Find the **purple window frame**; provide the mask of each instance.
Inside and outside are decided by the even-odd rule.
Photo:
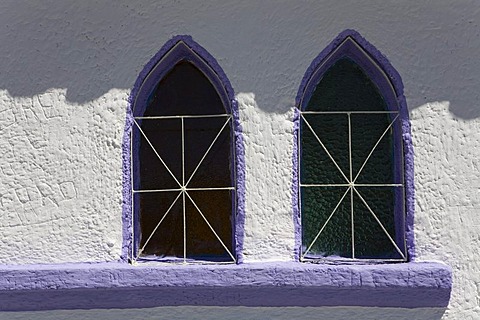
[[[136,81],[128,100],[126,123],[122,147],[123,169],[123,233],[122,260],[128,261],[137,255],[140,241],[140,234],[139,211],[133,206],[132,177],[139,175],[138,168],[132,168],[131,159],[137,157],[138,141],[133,141],[131,133],[133,122],[133,117],[139,117],[143,115],[146,109],[149,97],[161,80],[181,61],[187,61],[199,69],[209,80],[216,90],[225,108],[226,113],[231,114],[233,119],[232,124],[232,180],[236,187],[232,205],[232,224],[233,248],[237,263],[241,263],[243,259],[242,255],[244,231],[245,164],[244,157],[244,147],[237,102],[234,97],[234,91],[228,79],[217,61],[202,47],[189,36],[181,35],[174,37],[165,44],[143,69]],[[141,120],[136,121],[141,125]]]
[[[400,76],[384,55],[357,32],[353,30],[345,30],[334,39],[312,62],[305,73],[296,96],[296,105],[294,118],[293,179],[292,187],[293,201],[293,211],[295,231],[295,260],[300,261],[302,240],[301,212],[299,195],[300,189],[300,175],[298,167],[299,148],[298,139],[300,132],[300,112],[305,109],[316,87],[325,73],[335,62],[344,57],[348,57],[361,67],[366,74],[377,86],[391,111],[398,111],[399,116],[398,123],[392,127],[394,131],[394,169],[395,180],[403,174],[405,196],[404,201],[399,201],[402,197],[403,190],[395,190],[395,197],[397,198],[394,216],[396,235],[395,241],[400,248],[406,247],[406,256],[408,261],[415,261],[414,234],[413,226],[414,220],[414,171],[413,148],[408,110],[403,92],[403,84]],[[404,205],[404,209],[398,206]]]

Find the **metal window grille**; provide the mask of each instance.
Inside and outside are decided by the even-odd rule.
[[[344,62],[354,64],[351,60],[341,58],[327,70],[315,89],[317,96],[313,94],[305,111],[300,111],[300,131],[297,142],[300,149],[297,169],[300,174],[299,196],[302,219],[302,244],[300,260],[305,261],[369,263],[407,261],[404,232],[405,216],[405,205],[403,152],[399,114],[395,109],[391,110],[384,104],[378,107],[370,108],[357,101],[350,101],[334,96],[336,92],[343,92],[341,86],[349,83],[348,78],[348,68],[340,69],[335,77],[328,73]],[[362,90],[353,88],[354,92],[346,92],[346,96],[358,97],[358,92]],[[333,94],[328,98],[318,98],[322,93]],[[330,81],[330,86],[321,83]]]
[[[174,84],[167,83],[163,85],[173,93],[162,102],[176,103],[184,109],[173,115],[175,108],[168,104],[169,112],[149,112],[148,105],[145,114],[134,117],[131,135],[132,191],[132,215],[134,219],[133,238],[135,242],[132,255],[132,263],[151,261],[186,264],[193,263],[235,263],[233,240],[233,225],[235,217],[235,171],[231,162],[235,159],[235,154],[232,115],[215,111],[209,115],[210,106],[205,104],[199,96],[194,93],[187,106],[173,99],[178,95],[189,94],[176,89]],[[150,163],[143,165],[142,155],[150,153]],[[228,210],[228,216],[222,211],[222,222],[217,218],[220,210]],[[148,103],[159,103],[155,101],[159,94],[153,94]],[[191,63],[182,61],[177,65],[188,64],[188,68],[195,67]],[[217,179],[219,166],[224,178]],[[207,77],[203,74],[213,88],[217,90]],[[168,75],[160,81],[159,88]],[[181,154],[176,159],[172,154]],[[203,104],[199,110],[197,103]],[[226,159],[218,160],[227,154]],[[198,146],[199,138],[203,144]],[[196,90],[202,94],[204,90]],[[156,161],[155,168],[151,164]]]

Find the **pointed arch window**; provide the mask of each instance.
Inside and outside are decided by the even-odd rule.
[[[235,262],[234,238],[235,208],[236,199],[235,174],[234,124],[230,95],[215,69],[190,45],[192,41],[188,39],[180,39],[175,42],[152,68],[143,81],[133,104],[131,147],[133,230],[132,260],[136,262],[149,260],[186,263],[201,262]]]
[[[297,98],[299,110],[298,159],[301,238],[300,261],[330,260],[337,261],[407,261],[405,177],[404,170],[404,149],[402,137],[402,125],[405,115],[399,102],[399,95],[389,76],[371,54],[349,35],[325,56],[314,61]]]

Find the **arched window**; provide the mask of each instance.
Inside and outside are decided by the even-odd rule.
[[[233,93],[229,84],[221,80],[222,73],[205,51],[188,37],[177,37],[164,47],[147,68],[148,72],[143,75],[139,88],[132,96],[131,151],[132,214],[133,218],[131,256],[133,262],[152,260],[156,261],[188,263],[193,262],[235,262],[235,234],[236,180],[235,131],[236,121],[232,113]]]
[[[336,260],[407,261],[406,220],[406,190],[404,156],[405,152],[402,132],[408,128],[404,126],[404,119],[408,122],[401,92],[397,92],[391,76],[383,67],[380,62],[359,43],[358,39],[371,46],[354,32],[346,32],[325,52],[316,59],[307,73],[297,98],[299,118],[298,146],[299,204],[301,219],[301,248],[299,253],[301,261],[329,259]]]

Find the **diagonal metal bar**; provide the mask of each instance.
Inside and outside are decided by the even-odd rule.
[[[179,198],[182,193],[183,192],[179,192],[179,193],[175,199],[162,217],[148,238],[145,243],[139,251],[137,255],[134,260],[135,261],[136,261],[150,241],[154,234],[157,230],[161,224],[173,207]]]
[[[204,160],[215,143],[218,139],[220,135],[231,119],[231,117],[229,117],[220,130],[214,139],[201,159],[192,173],[190,177],[187,181],[185,185],[186,186],[188,186],[189,182],[190,182],[197,171]]]
[[[190,195],[185,190],[184,194],[185,193],[197,210],[217,239],[221,244],[223,247],[227,252],[234,262],[236,260],[230,251],[226,246],[208,221],[200,209]]]
[[[325,146],[320,139],[313,129],[309,123],[302,114],[301,116],[304,121],[322,147],[334,164],[339,171],[347,182],[347,183],[351,183],[350,182],[339,166]]]
[[[392,126],[394,123],[399,117],[398,113],[395,117],[383,133],[374,146],[363,163],[358,172],[353,180],[353,184],[356,181],[363,169],[373,153],[380,142]]]
[[[305,252],[302,256],[302,259],[306,256],[311,249],[314,244],[323,231],[326,226],[331,219],[334,214],[351,188],[350,186],[345,192],[335,207],[332,212],[323,225],[317,234],[314,239]]]
[[[383,225],[377,216],[368,204],[355,187],[352,187],[353,189],[357,194],[361,200],[373,216],[382,229],[383,231],[387,236],[398,252],[402,257],[405,261],[406,259],[406,258],[402,251],[399,248],[393,239]]]
[[[174,175],[168,167],[164,161],[153,146],[152,144],[135,119],[133,119],[134,122],[143,136],[154,152],[159,159],[176,182],[181,188],[181,185]]]

